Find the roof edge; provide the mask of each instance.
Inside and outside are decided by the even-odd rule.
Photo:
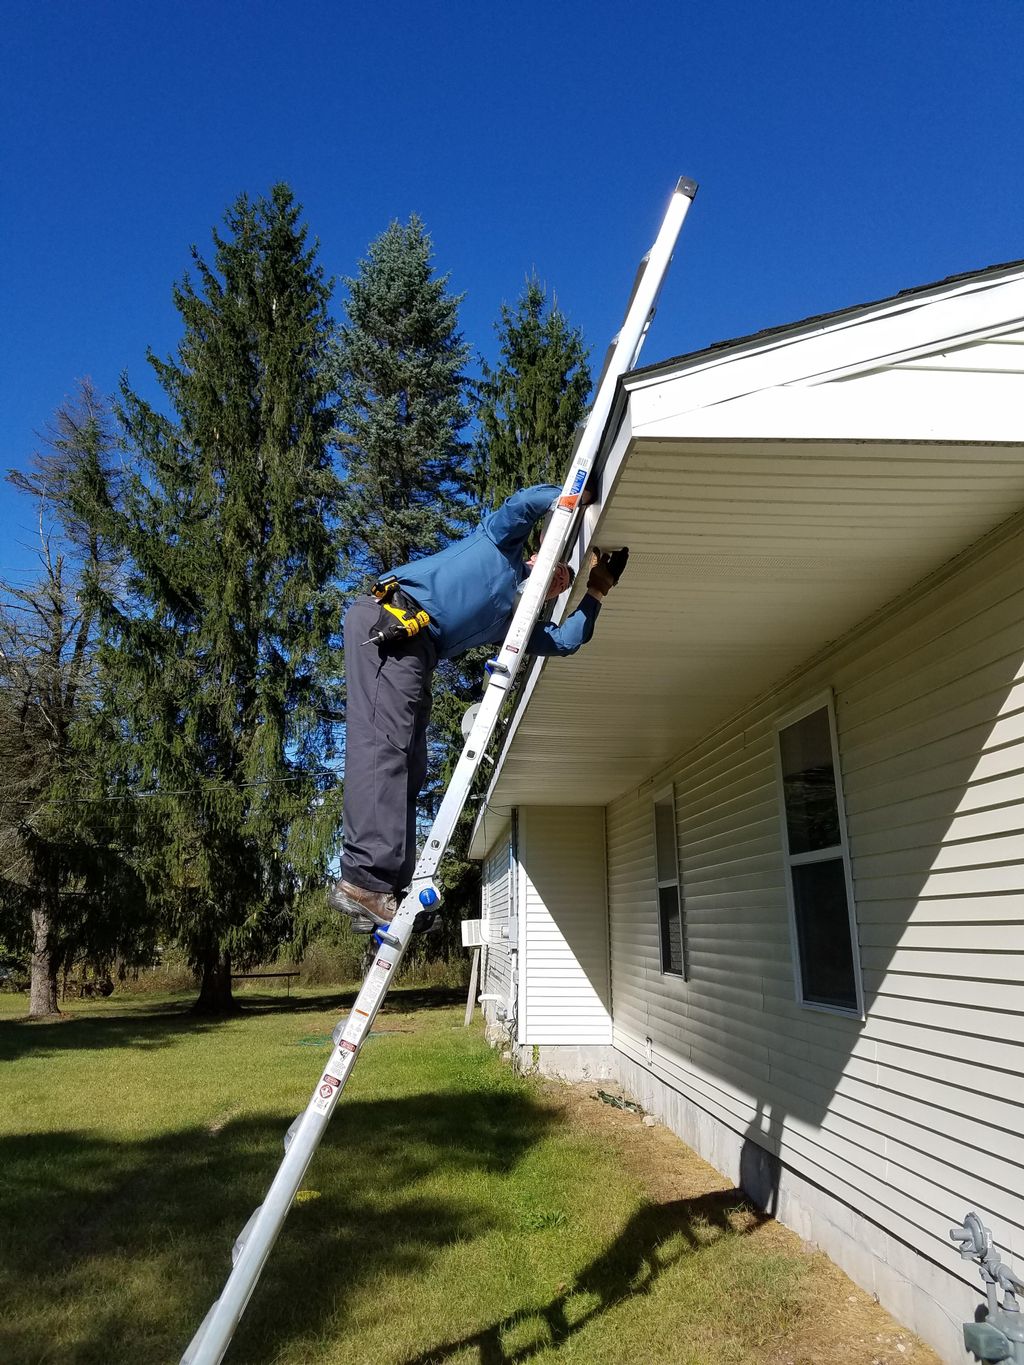
[[[845,320],[912,298],[922,298],[930,293],[951,289],[972,280],[980,282],[994,279],[1003,274],[1024,274],[1024,258],[950,276],[938,281],[906,289],[882,298],[807,317],[785,324],[760,330],[731,339],[715,342],[691,352],[681,354],[629,371],[619,382],[628,385],[635,379],[653,378],[664,372],[713,357],[724,356],[728,351],[764,342],[768,343],[798,333],[802,330]]]

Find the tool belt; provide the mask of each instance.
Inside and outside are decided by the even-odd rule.
[[[409,594],[404,591],[396,577],[376,582],[370,590],[380,605],[378,619],[370,633],[368,642],[380,645],[408,641],[429,625],[430,617]]]

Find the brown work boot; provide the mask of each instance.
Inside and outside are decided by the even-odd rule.
[[[330,908],[349,916],[353,930],[358,933],[369,934],[379,927],[389,925],[397,911],[397,900],[393,893],[377,892],[357,886],[345,880],[339,880],[328,890],[327,897]]]

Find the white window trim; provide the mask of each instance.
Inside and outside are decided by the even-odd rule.
[[[653,838],[655,894],[659,947],[658,963],[660,976],[677,981],[688,981],[690,976],[686,941],[684,897],[679,855],[678,818],[674,784],[669,784],[653,792],[651,810],[651,822]],[[678,972],[665,969],[665,946],[663,941],[662,918],[659,892],[663,887],[676,886],[678,900],[682,962],[682,970]],[[658,873],[657,807],[663,804],[671,804],[673,831],[673,858],[675,873],[675,880],[660,879]]]
[[[774,752],[782,854],[785,876],[795,1000],[802,1009],[861,1020],[865,1018],[860,948],[847,828],[842,771],[839,754],[834,693],[830,687],[774,721]],[[822,709],[827,709],[831,753],[835,783],[841,854],[844,873],[857,1005],[852,1009],[805,1000],[800,967],[800,953],[791,870],[793,866],[835,859],[836,847],[799,854],[790,854],[781,753],[780,732],[809,715]]]

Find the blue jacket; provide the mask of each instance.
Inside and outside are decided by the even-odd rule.
[[[394,575],[431,618],[430,630],[441,658],[451,658],[477,645],[500,643],[505,637],[513,616],[518,587],[527,574],[522,552],[531,528],[550,508],[561,492],[557,486],[539,485],[515,493],[499,509],[486,515],[476,530],[442,550],[394,570]],[[570,655],[590,639],[601,603],[589,594],[561,627],[542,621],[533,630],[527,645],[528,653],[543,655]]]

